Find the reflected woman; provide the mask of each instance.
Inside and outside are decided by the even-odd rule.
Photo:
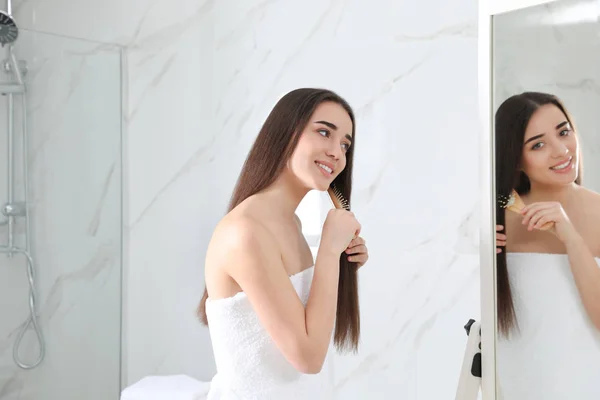
[[[579,135],[571,116],[561,101],[553,94],[527,92],[510,97],[500,106],[495,117],[496,163],[496,186],[498,196],[509,196],[514,189],[525,205],[520,211],[508,211],[500,200],[497,207],[497,283],[499,336],[497,354],[499,383],[505,399],[515,400],[524,399],[600,399],[600,195],[582,186],[582,164]]]

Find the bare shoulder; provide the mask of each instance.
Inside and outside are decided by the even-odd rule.
[[[598,204],[600,204],[600,193],[594,191],[586,188],[582,188],[582,192],[586,197],[588,200],[589,201],[594,201]]]
[[[209,252],[222,256],[234,252],[246,252],[250,255],[257,252],[267,244],[270,244],[273,239],[271,234],[262,223],[251,216],[246,214],[228,214],[219,223],[215,229],[209,245]]]
[[[216,227],[207,250],[206,259],[206,268],[207,272],[219,270],[232,277],[240,267],[248,269],[254,266],[265,266],[270,264],[268,260],[278,254],[277,242],[270,231],[256,218],[251,213],[243,212],[232,212],[224,217]]]
[[[582,191],[583,199],[582,203],[582,207],[585,211],[587,215],[595,221],[600,221],[600,193],[595,192],[589,189],[583,188]]]
[[[600,194],[588,189],[582,188],[581,193],[582,194],[580,206],[580,212],[578,216],[582,229],[581,231],[584,237],[588,239],[588,243],[591,247],[593,253],[597,255],[600,254],[600,241],[597,239],[600,238]]]

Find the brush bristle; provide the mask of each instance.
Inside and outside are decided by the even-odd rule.
[[[514,195],[504,195],[500,194],[499,196],[498,194],[498,202],[500,207],[503,208],[507,208],[513,204],[514,204],[515,199]]]
[[[349,211],[350,209],[349,203],[338,188],[334,186],[332,186],[328,192],[336,208],[341,208]]]

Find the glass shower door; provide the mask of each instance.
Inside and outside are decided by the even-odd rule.
[[[27,93],[10,93],[7,84],[17,83],[13,63],[6,63],[9,45],[0,49],[0,89],[0,178],[0,272],[0,400],[78,399],[107,400],[119,398],[121,373],[122,177],[122,136],[121,65],[122,51],[120,47],[20,29],[13,49]],[[30,318],[33,299],[37,331]],[[28,249],[28,252],[10,252],[14,249]],[[28,271],[28,254],[32,268]]]

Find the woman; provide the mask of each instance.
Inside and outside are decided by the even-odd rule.
[[[499,337],[497,350],[499,383],[505,399],[600,399],[600,381],[598,377],[598,361],[600,357],[600,211],[600,195],[581,186],[582,163],[579,139],[573,120],[561,101],[555,95],[533,92],[526,92],[509,98],[498,109],[495,122],[497,194],[507,196],[514,188],[527,206],[519,213],[507,211],[499,205],[497,209],[497,284]]]
[[[294,211],[309,190],[325,191],[333,184],[350,200],[355,134],[354,114],[346,101],[331,91],[319,89],[298,89],[287,94],[277,103],[265,122],[245,162],[231,200],[229,212],[217,225],[208,248],[205,267],[206,290],[199,306],[199,314],[210,330],[217,368],[208,399],[284,399],[329,398],[329,375],[319,374],[325,361],[335,324],[334,340],[338,348],[356,350],[360,332],[356,269],[367,261],[368,255],[364,240],[358,236],[361,226],[350,211],[334,209],[330,211],[324,223],[321,241],[314,267],[311,251],[302,234],[300,222]]]

